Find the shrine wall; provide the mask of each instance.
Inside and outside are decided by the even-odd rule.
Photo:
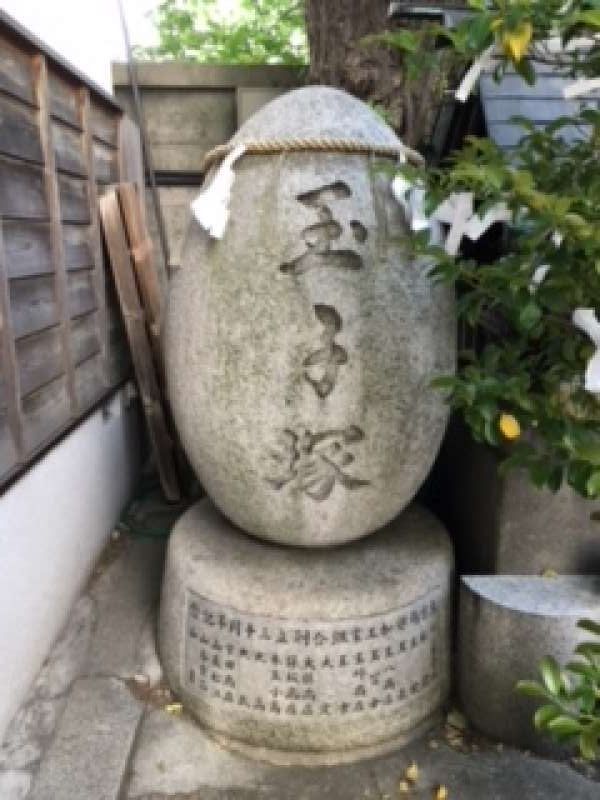
[[[193,64],[148,62],[137,66],[137,78],[169,244],[171,267],[179,268],[181,251],[189,218],[189,205],[198,193],[203,179],[202,162],[206,153],[214,147],[227,141],[254,112],[281,93],[304,84],[304,69],[275,65],[259,66],[205,66]],[[128,67],[123,64],[113,64],[113,87],[116,98],[132,117],[136,118],[133,102]],[[160,251],[157,225],[151,195],[147,192],[148,219],[156,250]]]

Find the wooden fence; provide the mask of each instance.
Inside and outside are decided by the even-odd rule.
[[[138,131],[110,96],[86,80],[4,14],[0,12],[0,487],[125,379],[131,370],[118,307],[105,262],[98,220],[98,198],[105,185],[122,179],[144,184]]]

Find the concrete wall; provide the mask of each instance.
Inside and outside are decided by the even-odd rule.
[[[197,194],[203,181],[202,162],[205,154],[215,146],[227,142],[244,121],[267,102],[289,89],[302,85],[304,74],[302,69],[280,66],[208,66],[174,63],[149,63],[137,65],[137,74],[143,110],[169,243],[171,268],[180,266],[180,256],[190,216],[189,203]],[[131,115],[136,119],[127,65],[113,64],[113,84],[116,97]],[[156,252],[161,252],[149,193],[147,199],[149,221]]]
[[[130,496],[138,476],[141,447],[138,401],[130,402],[126,390],[120,390],[99,409],[67,436],[0,497],[0,742],[8,724],[22,701],[66,619],[70,607],[87,580],[95,562]]]

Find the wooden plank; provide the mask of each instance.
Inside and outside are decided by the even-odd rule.
[[[523,116],[534,122],[550,122],[561,116],[576,115],[582,108],[584,104],[570,103],[561,98],[536,100],[526,97],[518,97],[512,98],[502,97],[498,98],[492,97],[485,102],[485,114],[487,122],[508,122],[513,116]],[[594,102],[591,106],[597,106]]]
[[[82,409],[87,409],[101,398],[105,391],[105,386],[103,378],[103,364],[101,356],[93,356],[76,367],[75,372],[75,386],[79,407]]]
[[[38,163],[43,163],[43,159],[39,131],[34,110],[14,100],[0,96],[0,153]]]
[[[9,278],[21,278],[53,273],[54,268],[49,224],[44,222],[13,221],[5,220],[3,226],[7,268]]]
[[[508,73],[498,84],[491,75],[483,75],[480,82],[480,89],[483,99],[504,97],[511,98],[517,97],[522,98],[528,98],[534,100],[563,98],[562,90],[569,83],[569,79],[554,75],[539,75],[534,85],[529,85],[518,75]],[[600,99],[600,92],[595,92],[587,96],[587,99]]]
[[[48,219],[49,211],[46,196],[44,173],[39,167],[26,163],[0,157],[0,216],[27,219]]]
[[[488,125],[488,135],[499,147],[508,149],[517,146],[522,139],[527,133],[523,128],[515,124],[494,122]],[[566,126],[556,133],[556,138],[564,139],[565,142],[571,144],[589,137],[591,130],[590,126]]]
[[[83,132],[84,150],[88,179],[88,195],[91,212],[91,223],[89,229],[89,239],[90,253],[92,257],[94,290],[96,297],[96,306],[98,310],[94,317],[97,327],[97,337],[100,347],[103,379],[106,385],[110,385],[107,360],[108,356],[108,334],[106,310],[106,286],[107,278],[106,271],[108,267],[105,261],[100,228],[98,200],[98,192],[95,172],[93,110],[89,91],[84,87],[80,93],[80,110]]]
[[[81,134],[71,129],[59,122],[52,122],[52,137],[55,154],[55,163],[58,170],[82,177],[86,177],[86,168],[83,153],[83,146]]]
[[[61,218],[64,222],[87,223],[91,221],[90,214],[89,195],[86,181],[70,178],[64,175],[58,175],[57,180],[60,202]]]
[[[0,476],[5,476],[21,461],[23,454],[22,424],[19,380],[12,322],[10,310],[9,285],[6,254],[4,247],[2,222],[0,219],[0,375],[2,379],[2,398],[0,414],[2,420],[0,424]]]
[[[86,314],[97,309],[97,302],[93,279],[93,274],[91,270],[79,270],[68,273],[67,278],[67,288],[68,308],[70,317],[73,318]]]
[[[115,148],[118,146],[118,131],[121,114],[117,113],[114,108],[110,108],[97,102],[92,102],[90,108],[90,126],[93,137]]]
[[[108,146],[98,142],[93,142],[93,149],[95,176],[97,182],[104,183],[114,183],[118,181],[118,155],[116,150]]]
[[[117,188],[139,291],[145,315],[154,357],[160,376],[164,374],[161,343],[161,332],[164,304],[159,278],[155,268],[152,242],[143,220],[142,202],[136,186],[131,183],[123,183]]]
[[[48,443],[53,438],[72,420],[71,410],[70,389],[66,378],[62,376],[49,383],[32,393],[22,400],[23,429],[24,446],[27,453],[31,454]]]
[[[70,124],[76,128],[80,128],[80,123],[78,97],[79,86],[61,76],[49,68],[48,73],[49,111],[52,116]]]
[[[102,352],[98,335],[97,313],[92,313],[72,320],[71,325],[71,339],[74,364],[77,365],[88,359],[92,356]]]
[[[16,342],[16,353],[18,365],[21,397],[24,397],[64,374],[61,344],[60,331],[57,327],[35,335],[29,336]]]
[[[100,210],[103,229],[128,338],[152,447],[163,489],[168,500],[175,502],[180,499],[180,492],[173,454],[173,444],[168,430],[141,306],[132,266],[116,190],[112,189],[100,199]]]
[[[18,455],[16,446],[14,440],[7,409],[0,406],[0,480],[5,480],[15,469],[18,465]],[[2,363],[0,359],[0,368]]]
[[[55,282],[55,274],[11,280],[9,286],[9,292],[13,333],[17,339],[59,324],[60,320],[60,310]]]
[[[95,258],[93,250],[94,225],[93,222],[90,226],[80,225],[74,225],[63,224],[62,228],[63,234],[63,244],[65,260],[65,265],[68,270],[86,268],[93,268],[95,264]]]
[[[68,418],[74,418],[77,414],[78,408],[74,385],[74,369],[70,347],[69,322],[66,276],[61,215],[67,220],[71,219],[70,213],[65,213],[65,202],[62,183],[68,181],[72,183],[73,179],[57,176],[50,113],[50,103],[48,83],[48,69],[45,55],[35,55],[34,61],[36,97],[40,111],[40,130],[45,163],[46,185],[50,215],[50,225],[54,272],[55,287],[58,311],[63,359],[64,385],[68,400]],[[57,400],[49,409],[49,415],[56,409],[56,419],[63,423],[61,403]]]
[[[108,273],[106,283],[106,358],[107,380],[108,385],[114,385],[120,382],[132,374],[132,364],[125,329],[110,265],[107,261]]]
[[[145,173],[140,132],[138,126],[127,116],[122,116],[119,127],[119,181],[136,184],[140,197],[144,197],[145,183]],[[145,223],[145,208],[143,208],[143,218]]]
[[[1,33],[0,38],[0,89],[30,104],[35,105],[35,97],[32,71],[30,58],[13,44],[5,35]]]

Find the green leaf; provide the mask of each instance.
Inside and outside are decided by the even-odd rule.
[[[532,301],[531,301],[522,308],[519,313],[519,323],[524,330],[529,331],[533,329],[539,322],[542,316],[541,310],[538,304]]]
[[[541,662],[539,666],[540,672],[542,676],[543,682],[548,691],[557,696],[560,692],[561,686],[561,673],[559,665],[554,658],[547,656]]]
[[[553,734],[560,737],[569,737],[581,733],[583,727],[580,722],[573,718],[565,715],[559,715],[548,722],[547,729]]]
[[[582,629],[592,633],[596,635],[600,636],[600,623],[594,621],[589,619],[582,619],[578,621],[577,626]]]
[[[521,77],[525,80],[528,85],[532,86],[536,83],[537,75],[529,58],[523,58],[514,64],[516,70]]]
[[[516,690],[520,693],[530,697],[549,699],[553,699],[552,695],[540,684],[534,681],[526,680],[521,680],[516,685]]]
[[[585,10],[575,14],[572,18],[572,22],[576,24],[579,23],[594,28],[600,28],[600,10]]]
[[[588,479],[586,483],[586,490],[589,497],[594,498],[600,496],[600,471],[595,471]]]
[[[580,752],[584,759],[591,761],[596,759],[599,754],[599,739],[598,734],[587,730],[581,733],[579,737],[579,746]]]
[[[550,721],[560,715],[560,709],[554,705],[547,704],[542,706],[535,712],[534,719],[534,725],[537,730],[541,730],[545,728]]]
[[[593,662],[593,657],[600,655],[600,643],[590,642],[583,642],[578,645],[575,649],[575,653],[582,655],[589,660]]]
[[[588,664],[581,662],[569,662],[566,666],[567,671],[580,676],[588,680],[595,680],[596,676],[596,671],[594,667]]]

